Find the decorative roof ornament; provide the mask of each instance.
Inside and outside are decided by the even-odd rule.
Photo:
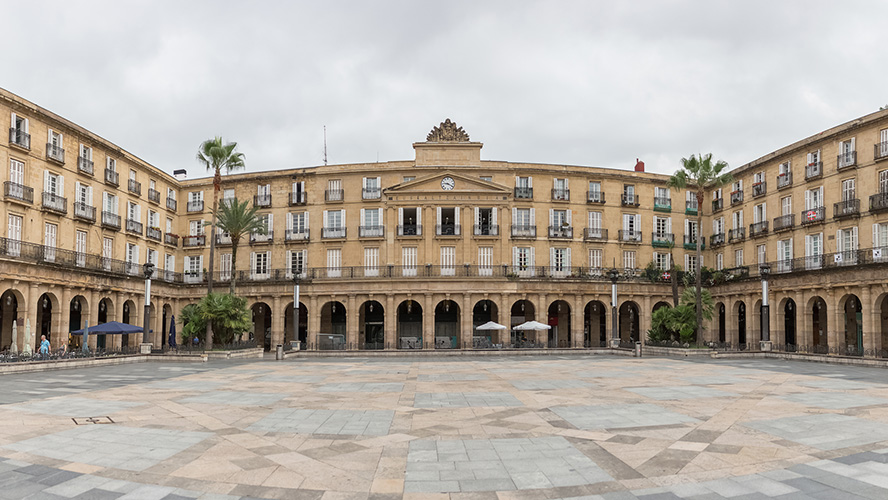
[[[459,127],[448,118],[438,126],[434,127],[428,135],[427,138],[427,142],[470,142],[469,135],[464,131],[462,127]]]

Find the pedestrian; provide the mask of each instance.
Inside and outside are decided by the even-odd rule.
[[[41,342],[39,348],[39,352],[42,358],[48,357],[50,350],[50,342],[47,340],[46,335],[41,335]]]

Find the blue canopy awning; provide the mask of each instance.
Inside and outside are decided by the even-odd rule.
[[[121,334],[142,333],[144,328],[137,326],[115,321],[113,321],[89,327],[89,334]],[[83,335],[84,329],[69,332],[74,335]]]

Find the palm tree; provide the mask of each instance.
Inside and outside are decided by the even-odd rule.
[[[230,294],[234,296],[236,285],[236,275],[237,251],[240,240],[251,233],[265,234],[267,229],[264,220],[257,215],[258,208],[254,205],[250,208],[247,201],[241,203],[235,198],[218,207],[214,212],[214,220],[218,218],[218,227],[224,232],[230,235],[232,247],[232,264],[230,286]]]
[[[209,265],[208,288],[208,294],[213,292],[213,277],[215,250],[216,218],[216,211],[218,207],[219,193],[221,189],[221,176],[222,170],[229,172],[245,167],[243,154],[235,151],[237,147],[237,142],[224,144],[221,137],[216,137],[202,142],[196,157],[198,161],[206,165],[207,170],[213,170],[214,174],[213,183],[214,187],[212,211],[213,215],[211,227]],[[212,349],[212,321],[207,323],[206,341],[208,349]]]
[[[712,153],[698,156],[692,155],[688,158],[681,158],[682,168],[669,178],[668,186],[680,189],[691,188],[695,191],[697,203],[697,228],[695,277],[696,299],[696,340],[700,343],[703,317],[701,257],[702,251],[702,217],[703,205],[706,191],[715,189],[733,182],[733,176],[729,173],[723,172],[729,165],[725,162],[720,160],[713,163]]]

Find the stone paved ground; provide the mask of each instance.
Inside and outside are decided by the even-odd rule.
[[[0,413],[0,499],[174,499],[303,498],[353,499],[387,498],[546,499],[551,498],[632,499],[888,499],[888,374],[887,370],[764,360],[690,360],[599,356],[505,357],[300,359],[174,364],[152,363],[3,376]],[[89,423],[88,417],[106,417],[107,424]]]

